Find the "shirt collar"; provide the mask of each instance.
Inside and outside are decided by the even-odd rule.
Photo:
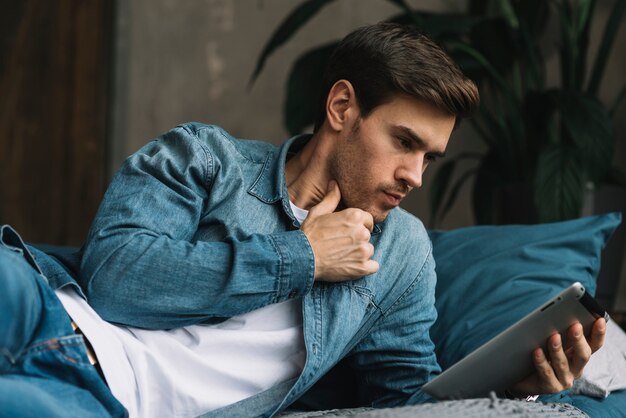
[[[288,202],[288,194],[285,176],[285,165],[288,158],[298,152],[311,138],[313,134],[303,134],[291,138],[279,147],[268,154],[262,167],[258,175],[252,185],[248,190],[249,193],[266,203],[271,204],[281,200]]]

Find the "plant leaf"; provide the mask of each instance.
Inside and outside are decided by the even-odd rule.
[[[545,30],[549,15],[549,2],[542,0],[527,0],[523,1],[516,1],[513,5],[519,22],[519,26],[518,30],[520,47],[518,48],[520,53],[520,61],[525,62],[525,71],[523,71],[523,81],[527,90],[536,90],[543,89],[545,85],[545,64],[542,52],[540,46],[542,37]]]
[[[462,187],[469,179],[473,178],[477,171],[477,167],[466,171],[459,177],[454,185],[453,185],[446,201],[446,203],[441,212],[440,219],[444,218],[451,208],[456,200],[459,192]]]
[[[481,136],[492,152],[494,159],[492,167],[499,163],[498,171],[502,178],[511,181],[515,180],[516,174],[523,165],[522,157],[517,151],[520,145],[516,139],[514,132],[508,125],[509,120],[517,117],[518,113],[505,110],[495,105],[493,110],[481,105],[478,115],[473,118],[473,124],[486,134]]]
[[[274,32],[268,42],[263,49],[259,57],[255,68],[248,84],[248,88],[252,85],[263,68],[265,63],[268,58],[274,51],[288,40],[298,30],[322,8],[334,0],[307,0],[293,10]]]
[[[392,3],[404,10],[407,14],[412,14],[413,11],[404,0],[386,0],[388,1],[391,3]]]
[[[576,33],[580,35],[582,33],[588,31],[588,27],[591,19],[593,15],[593,9],[594,11],[596,0],[578,0],[577,4],[579,9],[577,20],[575,21],[576,27]]]
[[[579,0],[579,11],[576,31],[577,43],[577,51],[576,72],[577,76],[576,83],[576,88],[581,91],[582,89],[587,69],[587,56],[589,40],[589,33],[595,5],[595,0]]]
[[[498,158],[491,150],[482,160],[477,172],[476,172],[472,195],[472,201],[475,219],[477,224],[493,224],[495,220],[496,202],[497,191],[504,183],[503,178],[498,171]]]
[[[455,170],[457,162],[457,159],[452,159],[445,162],[435,173],[430,185],[429,197],[430,209],[430,221],[432,227],[436,225],[440,207],[442,203],[450,181]]]
[[[560,2],[560,16],[561,44],[560,48],[561,64],[562,83],[565,88],[571,90],[580,90],[585,77],[585,65],[586,55],[589,37],[589,31],[591,18],[595,4],[595,0],[579,0],[575,2],[565,0]]]
[[[552,90],[536,91],[532,90],[527,92],[523,102],[523,113],[524,125],[526,129],[526,143],[527,149],[524,158],[531,172],[534,172],[537,150],[541,149],[543,145],[552,142],[549,136],[550,130],[550,125],[553,124],[554,115],[556,110],[556,91]]]
[[[550,3],[545,0],[525,0],[521,1],[514,1],[512,5],[515,11],[520,27],[525,26],[531,34],[535,35],[535,43],[538,44],[538,39],[540,39],[545,29],[548,20]]]
[[[605,66],[617,32],[622,22],[622,18],[626,9],[626,0],[616,0],[608,19],[596,57],[587,90],[590,95],[596,96],[598,91],[599,85],[603,75]]]
[[[552,144],[543,149],[539,156],[535,182],[534,200],[540,222],[552,222],[575,218],[580,216],[583,198],[585,179],[584,173],[580,168],[582,162],[577,150],[567,145],[559,144]]]
[[[560,45],[559,52],[561,60],[561,84],[567,89],[575,89],[576,53],[576,47],[574,23],[572,21],[572,7],[568,1],[563,1],[559,9],[560,25]]]
[[[407,17],[409,17],[412,23],[419,27],[422,24],[421,19],[419,15],[415,13],[415,11],[403,0],[388,0],[389,2],[394,4],[404,10]]]
[[[496,83],[499,89],[503,91],[507,97],[514,97],[515,95],[505,79],[489,61],[482,53],[472,46],[469,45],[462,42],[453,41],[447,43],[454,51],[466,54],[478,62],[487,73]]]
[[[467,9],[469,13],[476,15],[483,15],[487,14],[488,9],[488,5],[491,3],[490,0],[469,0],[468,2]]]
[[[590,181],[597,182],[603,178],[609,168],[608,164],[612,161],[614,146],[614,140],[611,120],[607,111],[598,101],[581,93],[568,91],[561,91],[557,96],[557,105],[561,121],[566,134],[571,140],[581,158],[581,165],[577,169],[584,171]]]
[[[607,173],[605,181],[606,184],[620,187],[626,189],[626,173],[617,167],[612,167]]]
[[[492,18],[483,20],[471,27],[470,40],[471,45],[478,50],[499,74],[505,74],[510,71],[513,64],[522,51],[519,50],[519,44],[515,38],[512,30],[507,21],[503,18]]]
[[[440,209],[451,179],[456,168],[457,163],[462,160],[472,159],[479,162],[484,158],[482,154],[474,152],[464,152],[457,155],[452,159],[445,162],[436,172],[430,185],[429,200],[431,212],[430,215],[430,224],[434,227],[438,220],[442,219],[454,203],[460,188],[466,179],[478,170],[474,168],[466,171],[456,182],[453,186],[443,209],[440,214]]]
[[[291,69],[288,77],[286,93],[286,100],[284,106],[284,122],[288,132],[292,135],[300,133],[307,127],[315,122],[322,92],[322,79],[325,66],[338,42],[334,42],[308,51],[297,59]]]
[[[609,117],[612,119],[615,113],[626,96],[626,86],[623,86],[619,93],[618,94],[612,106],[610,107],[609,112]]]
[[[473,26],[486,19],[481,16],[473,16],[462,13],[437,13],[418,11],[412,11],[411,14],[406,13],[393,16],[387,21],[404,24],[410,24],[415,23],[415,16],[419,22],[416,26],[419,30],[424,32],[437,41],[441,42],[447,39],[453,39],[460,40],[462,36],[467,35]]]

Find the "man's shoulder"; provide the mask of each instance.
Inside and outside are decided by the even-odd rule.
[[[394,208],[389,214],[382,227],[382,233],[378,243],[393,260],[411,260],[416,263],[422,265],[432,251],[432,245],[426,229],[421,220],[412,214],[401,208]]]
[[[383,232],[379,235],[372,234],[372,238],[376,240],[374,244],[376,249],[375,253],[378,258],[380,269],[368,282],[369,287],[380,297],[380,305],[383,311],[394,304],[405,295],[411,295],[412,300],[421,299],[420,291],[413,291],[407,292],[408,289],[423,289],[427,287],[434,287],[434,264],[432,260],[432,246],[425,227],[421,220],[412,214],[400,208],[396,208],[389,213],[381,228]],[[385,280],[376,279],[383,276]],[[421,283],[416,287],[416,283]]]
[[[389,213],[382,230],[393,235],[400,234],[398,235],[416,238],[428,238],[428,234],[426,228],[421,220],[416,216],[402,208],[398,207]]]
[[[177,126],[172,131],[180,131],[192,141],[197,141],[211,153],[215,156],[219,156],[224,154],[232,156],[237,155],[255,163],[263,163],[269,152],[273,152],[277,150],[277,146],[268,142],[259,140],[235,137],[222,128],[216,125],[207,124],[196,122],[189,122]]]

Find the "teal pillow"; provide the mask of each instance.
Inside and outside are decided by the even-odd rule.
[[[433,230],[428,232],[432,241],[437,274],[436,305],[439,317],[431,329],[431,336],[435,344],[439,363],[444,370],[543,303],[547,299],[577,281],[581,282],[591,294],[595,294],[596,280],[600,267],[600,254],[611,235],[621,222],[620,212],[548,224],[528,225],[478,226],[447,231]]]

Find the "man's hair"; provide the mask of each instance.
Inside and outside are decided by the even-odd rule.
[[[399,95],[406,95],[422,100],[459,119],[468,116],[479,106],[479,94],[475,83],[464,76],[459,67],[445,51],[430,38],[413,27],[394,23],[381,22],[376,24],[359,28],[346,36],[338,45],[331,55],[324,74],[321,93],[319,112],[315,125],[316,132],[326,119],[326,102],[328,93],[336,81],[343,79],[347,80],[353,85],[360,110],[361,116],[365,117],[378,106],[384,104]]]

